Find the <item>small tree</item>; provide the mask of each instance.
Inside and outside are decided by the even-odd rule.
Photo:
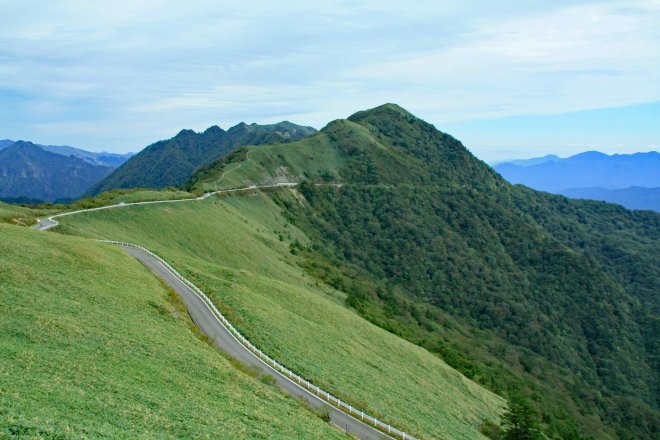
[[[538,413],[533,409],[524,396],[515,392],[510,397],[507,411],[503,416],[503,426],[505,430],[503,438],[506,440],[537,440],[543,438],[540,431],[539,418]]]

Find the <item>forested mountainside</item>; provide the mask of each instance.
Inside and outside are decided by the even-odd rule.
[[[41,147],[30,142],[18,141],[0,150],[0,198],[13,199],[21,198],[52,202],[59,199],[73,199],[83,194],[90,186],[104,177],[114,169],[112,167],[92,164],[75,155],[67,156],[47,151]]]
[[[469,376],[505,396],[519,390],[533,400],[542,413],[544,433],[553,438],[652,438],[659,434],[658,391],[658,288],[660,284],[660,215],[650,212],[634,212],[606,203],[575,201],[508,184],[496,172],[470,154],[457,140],[395,105],[385,105],[329,124],[317,134],[296,142],[274,147],[241,149],[199,171],[189,182],[189,188],[226,187],[282,180],[300,180],[300,198],[282,193],[272,196],[288,213],[290,220],[312,238],[310,245],[292,243],[291,251],[305,256],[308,273],[348,294],[345,302],[371,321],[435,353]]]
[[[183,130],[171,139],[157,142],[145,148],[104,179],[88,190],[87,195],[95,195],[105,191],[121,188],[163,188],[184,183],[197,168],[224,155],[241,146],[266,144],[274,142],[284,142],[299,139],[316,132],[314,128],[301,126],[285,121],[277,124],[265,125],[240,123],[226,131],[217,126],[212,126],[200,134],[190,130]]]

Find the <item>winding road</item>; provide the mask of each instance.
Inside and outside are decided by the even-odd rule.
[[[257,368],[261,374],[268,374],[274,378],[278,387],[294,397],[303,399],[312,407],[327,410],[332,423],[363,440],[386,438],[390,439],[394,438],[383,433],[336,408],[293,381],[276,370],[250,351],[223,325],[203,299],[198,296],[194,291],[180,280],[161,263],[150,255],[138,249],[132,248],[126,248],[128,252],[140,261],[178,293],[185,304],[193,320],[200,330],[212,340],[215,346],[219,349],[249,366]]]
[[[277,386],[293,397],[303,399],[312,407],[327,411],[331,422],[338,427],[362,440],[393,439],[417,440],[415,438],[379,421],[380,430],[362,421],[373,418],[319,389],[311,391],[298,383],[293,379],[303,380],[297,376],[290,377],[277,370],[248,348],[245,342],[241,342],[219,318],[219,312],[213,310],[203,292],[196,292],[191,286],[198,290],[194,285],[184,278],[162,259],[146,249],[133,245],[124,245],[125,250],[141,262],[168,285],[177,292],[186,306],[194,322],[204,334],[209,337],[217,348],[247,365],[256,368],[260,373],[272,376]],[[40,219],[32,228],[43,231],[53,228],[59,224],[56,218],[85,212],[148,204],[174,203],[201,200],[205,199],[215,194],[243,192],[260,189],[297,186],[290,182],[264,186],[254,186],[238,189],[214,191],[195,198],[144,202],[124,203],[76,211],[67,212]],[[397,437],[388,435],[388,431]]]

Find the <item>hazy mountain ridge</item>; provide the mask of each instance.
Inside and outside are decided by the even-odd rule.
[[[182,130],[175,137],[152,144],[141,151],[103,180],[88,190],[87,195],[94,195],[111,189],[144,187],[149,188],[163,188],[184,183],[196,169],[224,155],[241,146],[255,144],[255,145],[276,142],[284,142],[299,139],[316,132],[314,128],[301,126],[286,121],[276,124],[264,125],[240,123],[226,131],[216,125],[198,134],[192,130]]]
[[[633,187],[618,189],[611,189],[598,187],[588,188],[569,188],[560,191],[557,193],[571,198],[591,200],[604,201],[621,205],[629,209],[650,210],[660,212],[660,187],[652,188],[633,186]]]
[[[589,151],[566,158],[549,155],[539,158],[501,162],[494,165],[494,169],[511,183],[525,185],[534,189],[563,195],[574,198],[598,200],[616,203],[631,209],[642,209],[659,210],[658,193],[660,186],[660,154],[654,151],[643,153],[607,155],[596,151]]]
[[[15,142],[11,140],[7,139],[3,140],[0,140],[0,150],[1,150],[14,144]]]
[[[73,199],[83,194],[86,189],[112,171],[111,167],[99,165],[94,165],[76,156],[67,156],[47,151],[40,146],[29,142],[18,141],[0,150],[0,197],[8,199],[16,199],[25,198],[53,202],[60,199]]]
[[[531,165],[524,165],[508,163],[495,164],[494,169],[508,181],[514,184],[523,184],[535,189],[551,192],[557,192],[570,188],[583,188],[600,187],[610,189],[620,189],[634,186],[645,187],[660,187],[660,153],[652,151],[644,153],[608,155],[594,151],[581,153],[564,159],[553,160]]]
[[[49,145],[45,145],[30,142],[34,145],[41,148],[46,151],[62,155],[67,157],[72,155],[82,159],[93,165],[99,165],[111,167],[118,167],[131,157],[134,153],[126,153],[122,154],[118,153],[102,152],[94,152],[69,146]],[[7,139],[5,140],[0,140],[0,150],[8,147],[17,142]]]

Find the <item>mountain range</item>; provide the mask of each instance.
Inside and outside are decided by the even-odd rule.
[[[123,154],[104,152],[93,152],[69,146],[45,145],[34,143],[32,144],[46,151],[68,157],[73,156],[77,157],[93,165],[99,165],[109,167],[118,167],[131,157],[135,153],[127,153]],[[17,142],[7,139],[3,140],[0,140],[0,150],[9,147]]]
[[[566,158],[550,155],[538,158],[501,162],[494,165],[494,169],[510,182],[516,184],[522,184],[538,190],[559,194],[574,198],[601,200],[620,204],[631,209],[643,209],[660,210],[660,153],[654,152],[608,155],[595,151],[589,151]]]
[[[200,133],[189,130],[183,130],[170,139],[157,142],[145,148],[112,173],[89,189],[86,195],[95,195],[104,191],[120,188],[162,188],[182,184],[197,168],[223,156],[239,146],[266,144],[276,142],[284,142],[300,139],[316,132],[314,128],[301,126],[286,121],[275,124],[264,125],[240,123],[226,131],[217,126],[213,126]]]
[[[126,155],[117,155],[106,153],[92,153],[70,147],[47,147],[23,141],[4,141],[0,153],[0,198],[8,201],[25,202],[33,202],[67,200],[73,199],[83,194],[87,188],[110,173],[116,165],[126,159]]]
[[[136,188],[161,188],[181,184],[199,167],[243,145],[290,141],[307,136],[315,132],[314,128],[300,126],[286,121],[275,124],[265,125],[240,123],[226,131],[215,125],[200,133],[184,129],[171,139],[157,142],[134,154],[95,153],[67,146],[38,145],[29,142],[5,140],[0,141],[0,198],[8,202],[21,203],[32,203],[66,201],[115,189]]]

